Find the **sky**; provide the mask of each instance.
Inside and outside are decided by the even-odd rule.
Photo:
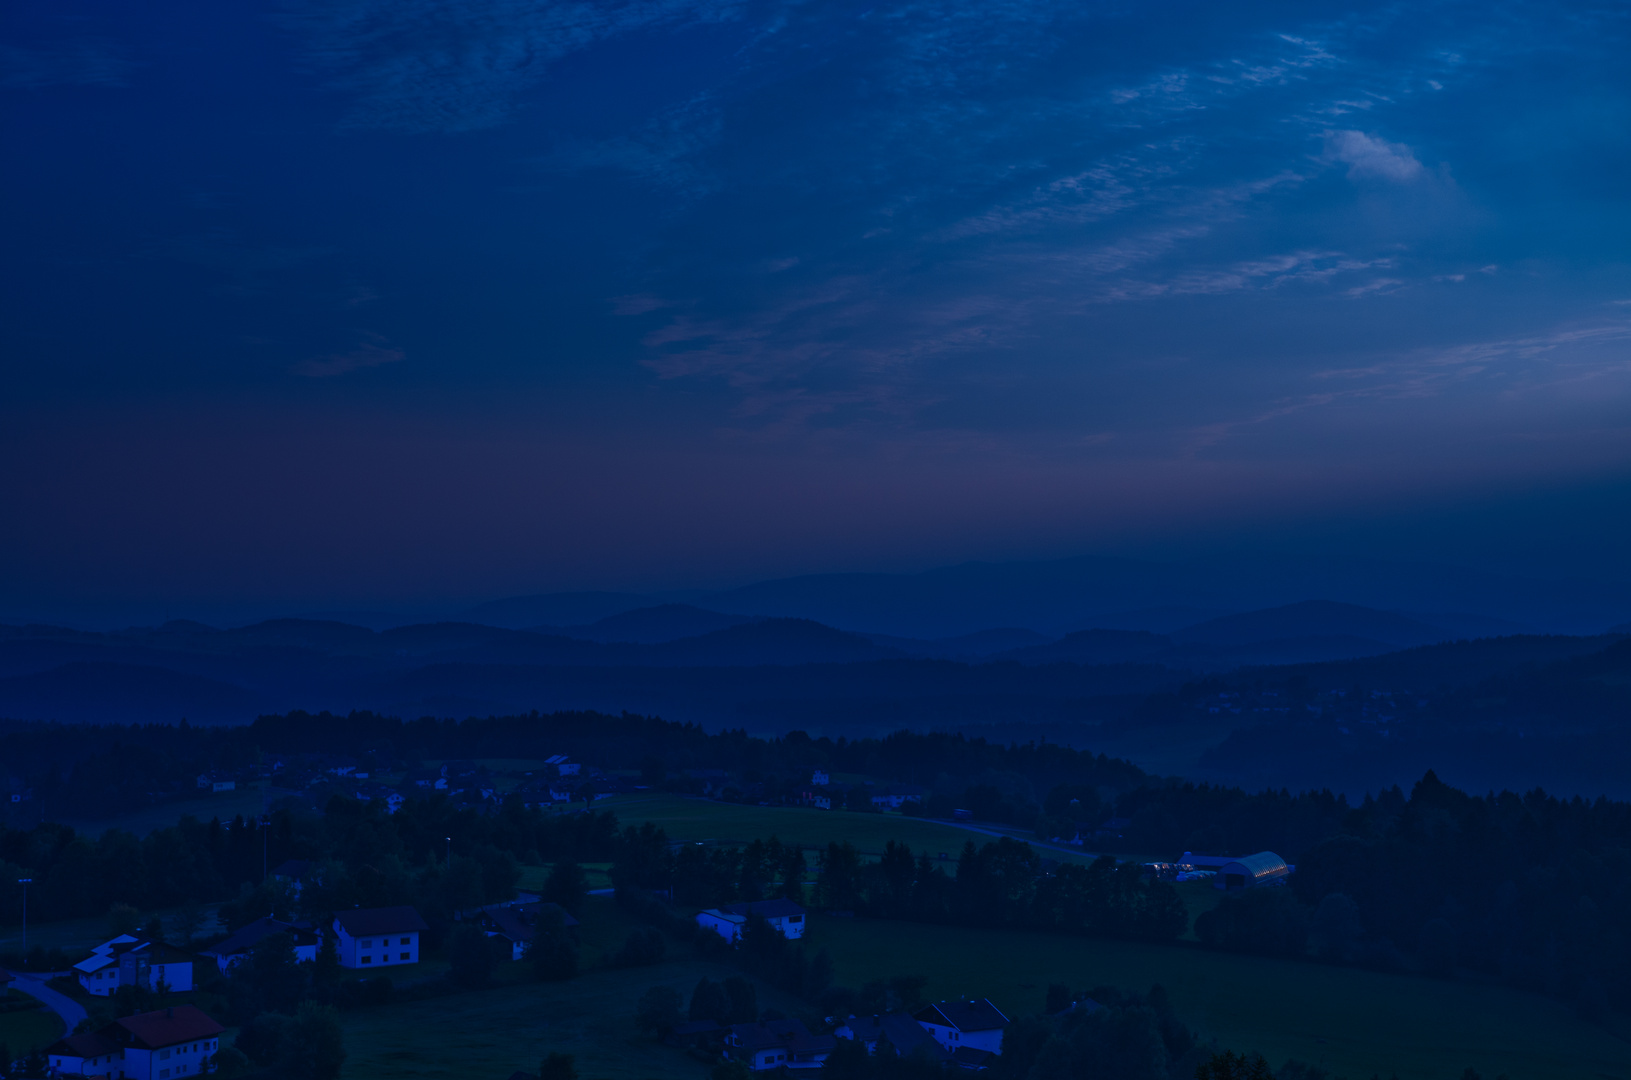
[[[570,589],[721,587],[781,574],[1109,552],[1169,557],[1222,546],[1363,552],[1622,578],[1631,493],[1631,9],[1578,3],[1093,3],[1080,0],[842,3],[825,0],[248,0],[244,3],[16,0],[0,9],[0,463],[0,606],[391,604]]]

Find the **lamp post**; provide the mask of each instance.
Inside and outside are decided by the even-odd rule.
[[[27,886],[32,883],[33,878],[18,878],[18,883],[23,887],[22,902],[22,950],[26,959],[28,949],[27,940]]]
[[[447,865],[450,871],[451,867],[451,837],[446,837],[447,845]]]

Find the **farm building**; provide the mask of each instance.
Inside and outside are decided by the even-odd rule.
[[[806,923],[804,908],[790,900],[776,899],[763,901],[738,903],[698,912],[695,919],[698,924],[714,931],[733,943],[739,939],[750,915],[762,918],[786,938],[797,939],[803,936]]]
[[[1240,889],[1279,883],[1290,874],[1291,868],[1277,855],[1271,852],[1261,852],[1231,860],[1218,867],[1214,880],[1216,889]]]

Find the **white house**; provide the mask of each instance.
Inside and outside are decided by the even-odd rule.
[[[410,906],[372,909],[354,909],[337,914],[333,924],[341,967],[354,969],[404,965],[418,962],[420,949],[420,934],[428,928],[416,909]]]
[[[87,992],[96,996],[109,996],[121,986],[132,985],[151,990],[166,989],[175,993],[194,989],[192,956],[164,944],[126,935],[121,935],[94,948],[91,955],[73,966],[78,981]]]
[[[837,1044],[834,1035],[812,1035],[801,1021],[794,1019],[782,1019],[762,1022],[731,1025],[724,1040],[726,1057],[741,1062],[751,1071],[814,1069],[820,1068]]]
[[[216,772],[207,772],[198,776],[196,785],[201,789],[216,793],[235,790],[235,780]]]
[[[1000,1055],[1004,1029],[1010,1020],[987,999],[940,1001],[914,1013],[914,1018],[944,1049],[954,1052],[962,1048]]]
[[[733,943],[739,939],[750,915],[761,917],[787,939],[802,938],[806,924],[806,910],[787,898],[762,901],[738,903],[701,911],[695,917],[698,924],[714,931]]]
[[[265,938],[277,933],[286,933],[292,939],[297,962],[315,961],[321,944],[319,936],[309,928],[265,917],[248,924],[217,944],[203,951],[201,955],[214,960],[224,974],[234,965],[247,959],[256,945]]]
[[[533,901],[524,903],[489,905],[480,909],[480,925],[488,937],[504,939],[508,943],[512,960],[522,959],[536,932],[539,919],[550,914],[558,916],[562,927],[570,930],[581,925],[578,920],[555,903]]]
[[[819,768],[812,771],[811,784],[815,786],[822,787],[827,786],[830,782],[830,778],[828,772]]]
[[[207,1060],[219,1051],[219,1037],[225,1028],[192,1004],[178,1006],[118,1019],[92,1033],[67,1036],[48,1048],[45,1055],[53,1075],[115,1077],[124,1080],[170,1080],[204,1073]]]

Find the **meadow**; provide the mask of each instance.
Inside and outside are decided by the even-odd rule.
[[[1170,946],[1062,937],[1022,931],[938,927],[883,921],[840,919],[811,915],[811,945],[828,949],[841,982],[851,985],[900,974],[926,975],[931,997],[988,997],[1011,1016],[1040,1012],[1048,983],[1063,983],[1080,992],[1101,984],[1139,992],[1158,982],[1169,992],[1180,1017],[1206,1040],[1216,1040],[1220,1047],[1261,1051],[1276,1067],[1290,1057],[1316,1064],[1350,1080],[1396,1074],[1402,1080],[1455,1080],[1469,1065],[1486,1077],[1504,1074],[1514,1080],[1601,1080],[1625,1076],[1631,1068],[1631,1044],[1587,1022],[1559,1002],[1508,988],[1208,951],[1187,943]]]
[[[64,1026],[55,1013],[46,1008],[32,1008],[0,1012],[0,1041],[13,1055],[20,1056],[36,1048],[43,1048],[53,1042],[63,1034]],[[35,1000],[29,996],[15,990],[3,991],[3,1000],[7,1003]]]
[[[823,848],[831,841],[849,841],[865,854],[880,855],[889,840],[907,843],[914,852],[928,851],[933,857],[944,854],[952,865],[966,841],[984,844],[1003,834],[1029,840],[1035,839],[1023,830],[985,824],[972,828],[891,813],[871,813],[798,807],[758,806],[659,793],[616,796],[595,802],[596,809],[612,810],[625,825],[650,821],[663,828],[672,840],[721,844],[743,844],[775,835],[783,842]],[[1092,861],[1093,855],[1038,845],[1044,856],[1066,861]]]

